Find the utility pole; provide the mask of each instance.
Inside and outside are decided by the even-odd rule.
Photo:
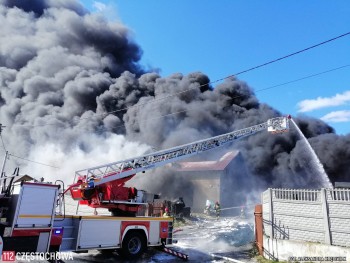
[[[6,161],[8,158],[8,154],[9,156],[8,150],[7,152],[5,148],[6,153],[5,151],[5,154],[2,167],[1,169],[0,180],[0,189],[2,189],[3,184],[4,172]],[[5,126],[3,126],[0,122],[0,137],[4,127],[7,127]]]
[[[1,180],[4,176],[4,172],[6,161],[8,158],[8,154],[9,156],[8,151],[6,151],[5,156],[4,158],[2,167],[1,172]]]
[[[3,126],[0,122],[0,135],[2,132],[3,128],[7,127],[5,126]]]
[[[5,180],[4,182],[5,177],[5,173],[4,172],[6,161],[8,158],[8,151],[6,151],[4,158],[2,167],[1,171],[0,184],[0,189],[2,189],[6,187],[5,184]]]

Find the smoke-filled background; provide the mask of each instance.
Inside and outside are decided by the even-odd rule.
[[[185,76],[178,72],[166,78],[151,70],[145,70],[139,62],[143,51],[129,36],[129,31],[124,25],[107,21],[101,16],[89,13],[75,0],[0,0],[0,110],[1,124],[7,126],[2,130],[3,145],[12,155],[5,171],[11,173],[12,166],[20,165],[20,171],[37,178],[43,177],[50,182],[60,178],[71,184],[74,177],[74,171],[139,155],[143,153],[187,143],[264,122],[268,119],[282,114],[268,105],[259,102],[252,88],[241,80],[232,78],[214,86],[209,84],[210,78],[199,71]],[[255,178],[260,190],[266,187],[321,187],[318,175],[305,168],[308,164],[304,156],[305,147],[295,131],[286,134],[272,135],[262,132],[235,143],[230,149],[239,149],[243,155],[248,171]],[[318,120],[304,117],[294,119],[315,150],[332,182],[350,180],[350,135],[340,136],[335,134],[333,128]],[[191,186],[185,178],[168,169],[137,176],[134,183],[139,187],[169,198],[186,195],[186,191],[191,191]],[[15,156],[54,166],[58,169],[19,159]]]

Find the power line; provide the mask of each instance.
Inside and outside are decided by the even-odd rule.
[[[99,115],[107,115],[118,112],[127,110],[131,108],[144,106],[144,105],[169,98],[186,92],[206,86],[222,81],[226,79],[234,77],[265,66],[301,53],[325,44],[336,40],[345,36],[350,35],[350,31],[346,33],[322,42],[317,44],[289,54],[284,56],[250,68],[217,80],[209,82],[205,84],[200,85],[197,87],[192,88],[175,93],[140,104],[101,114]],[[307,76],[294,80],[279,84],[269,87],[255,91],[255,92],[259,92],[278,87],[310,78],[324,74],[344,68],[349,67],[350,65],[345,65],[343,66],[325,71]],[[54,166],[34,161],[11,154],[8,154],[14,157],[20,159],[30,162],[54,168],[59,169],[59,167]],[[177,112],[168,114],[153,118],[151,119],[163,118],[167,116],[174,115],[180,113],[187,112],[190,110],[182,110]],[[1,133],[3,127],[7,127],[0,124],[0,136],[2,143],[3,148],[6,149]],[[57,124],[46,124],[39,125],[23,125],[26,126],[34,127],[38,126],[55,125]],[[87,117],[85,118],[81,118],[78,120],[88,119],[92,117]],[[125,126],[125,124],[116,126],[116,128]],[[235,98],[243,97],[242,95],[234,97]]]
[[[46,164],[39,162],[34,161],[21,157],[11,154],[9,154],[9,155],[14,157],[20,159],[30,162],[35,163],[37,164],[46,166],[58,169],[60,168],[58,167]]]
[[[350,32],[348,32],[343,34],[327,40],[322,42],[303,49],[289,54],[284,56],[270,61],[259,65],[242,71],[224,78],[216,81],[218,81],[222,80],[239,75],[256,69],[262,67],[276,62],[290,57],[304,52],[317,47],[328,43],[336,40],[345,36],[350,35]]]
[[[271,89],[282,86],[293,83],[303,80],[311,78],[317,76],[325,74],[331,72],[348,67],[350,67],[350,64],[346,65],[335,68],[321,72],[310,75],[293,80],[279,84],[265,88],[257,90],[254,92],[259,92]]]
[[[301,81],[307,79],[322,75],[327,73],[339,70],[345,68],[350,67],[350,64],[346,65],[331,69],[321,72],[313,74],[296,79],[278,84],[265,88],[257,90],[254,92],[256,93],[260,92],[279,87],[287,85],[293,83]],[[162,118],[180,113],[188,112],[193,110],[183,110],[167,114],[156,117],[151,118],[147,119],[150,120]],[[114,126],[114,128],[119,128],[127,126],[125,124],[121,124],[121,125]],[[238,95],[234,97],[231,98],[234,99],[239,98],[244,96],[246,95]],[[45,124],[41,125],[39,126],[45,126]],[[132,106],[128,108],[135,107],[133,106]],[[111,113],[109,112],[110,113],[105,113],[107,114]],[[47,124],[50,125],[52,124]]]
[[[237,76],[254,70],[268,65],[285,59],[293,56],[307,51],[320,46],[331,42],[346,36],[350,35],[350,32],[348,32],[332,38],[311,46],[295,52],[289,54],[269,61],[264,63],[244,70],[236,73],[216,80],[200,85],[199,86],[178,92],[159,98],[154,98],[153,100],[143,103],[131,106],[116,110],[108,112],[94,115],[106,115],[106,116],[110,114],[128,110],[128,109],[132,108],[141,107],[151,103],[157,102],[186,92],[206,86]],[[26,126],[33,127],[51,125],[58,125],[56,124],[44,124],[40,125],[24,125],[21,127]],[[80,118],[79,120],[89,119],[92,117],[86,117],[84,118]],[[332,72],[337,69],[333,69]],[[345,67],[347,66],[342,66]],[[323,73],[318,73],[321,74]]]
[[[105,113],[103,114],[109,114],[130,109],[130,108],[143,106],[149,103],[157,101],[166,99],[170,97],[178,95],[192,90],[206,86],[234,77],[248,72],[268,65],[276,62],[290,57],[304,52],[317,47],[336,40],[345,36],[350,35],[350,31],[346,33],[338,36],[327,40],[309,47],[303,49],[289,54],[284,56],[267,62],[247,69],[239,72],[214,81],[209,82],[205,84],[200,85],[197,87],[192,88],[175,93],[159,98],[153,100],[142,104],[135,105],[121,109]]]
[[[30,162],[42,165],[47,166],[54,168],[59,169],[59,167],[53,166],[46,164],[34,161],[20,157],[9,153],[8,155],[20,159]],[[1,133],[0,136],[3,146],[1,147],[5,149],[5,152],[7,152],[7,151],[4,144],[3,139]]]
[[[293,83],[301,81],[307,79],[325,74],[331,72],[339,70],[345,68],[350,67],[350,64],[346,65],[331,69],[321,72],[313,74],[296,79],[282,83],[278,84],[265,88],[257,90],[254,92],[256,93],[260,92],[279,87],[287,85]],[[185,109],[187,110],[182,110],[175,112],[159,116],[158,117],[148,118],[147,121],[155,119],[158,119],[177,114],[192,111],[196,109],[188,110],[190,109]],[[125,124],[121,124],[121,125],[114,126],[114,128],[119,128],[127,126]],[[234,97],[231,98],[234,99],[243,97],[246,95],[238,95]]]
[[[58,170],[58,167],[53,166],[46,164],[34,161],[20,157],[9,153],[8,155],[20,159],[30,162],[42,165],[47,166],[54,168],[57,168]],[[1,123],[0,126],[0,136],[2,144],[2,146],[4,149],[7,155],[7,151],[3,140],[2,134],[1,131],[2,133],[2,128],[7,126],[3,126]]]
[[[346,65],[335,68],[321,72],[313,74],[296,79],[282,83],[278,84],[265,88],[257,90],[254,92],[256,93],[264,91],[282,86],[284,86],[293,83],[307,79],[321,75],[338,70],[348,67],[350,67],[350,64]],[[185,109],[187,110],[182,110],[175,112],[151,118],[148,118],[147,121],[151,120],[158,119],[174,115],[181,113],[187,112],[195,110],[196,109]],[[119,128],[127,126],[125,125],[127,124],[122,124],[120,125],[114,126],[114,128]],[[234,97],[231,98],[234,99],[243,97],[246,95],[238,95]]]

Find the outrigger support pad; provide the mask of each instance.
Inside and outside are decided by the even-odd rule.
[[[189,256],[183,253],[175,251],[175,250],[168,248],[164,246],[160,246],[162,247],[157,248],[161,251],[177,257],[183,260],[183,261],[187,261],[189,258]]]

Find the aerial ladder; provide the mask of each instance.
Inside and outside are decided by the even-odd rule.
[[[80,204],[87,205],[94,208],[106,208],[116,216],[134,216],[138,210],[140,206],[145,204],[145,197],[147,194],[143,191],[138,190],[132,187],[124,187],[125,183],[139,173],[185,159],[195,155],[227,145],[237,140],[257,133],[261,131],[267,131],[273,133],[281,133],[289,130],[289,122],[291,115],[283,117],[278,117],[270,119],[263,123],[217,136],[187,144],[143,155],[138,157],[81,170],[75,172],[75,183],[70,186],[66,191],[70,190],[73,199],[78,200]]]

